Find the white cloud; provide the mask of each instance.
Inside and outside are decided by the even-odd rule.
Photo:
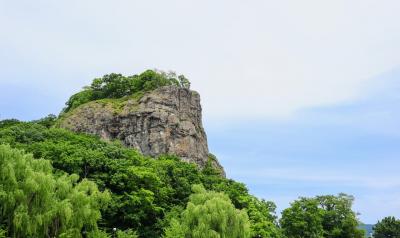
[[[91,78],[110,72],[136,73],[147,68],[171,69],[187,75],[193,82],[193,88],[201,92],[206,118],[233,118],[280,117],[289,115],[300,109],[352,100],[360,95],[364,84],[375,75],[400,65],[400,33],[399,16],[396,10],[400,5],[398,1],[355,0],[321,1],[317,0],[299,1],[188,1],[184,0],[162,1],[92,1],[55,1],[0,2],[1,48],[7,49],[1,59],[2,66],[11,62],[6,59],[15,58],[20,62],[31,65],[33,71],[45,71],[50,68],[56,73],[64,76],[51,85],[77,89],[89,82]],[[34,79],[45,85],[47,78],[34,78]],[[26,79],[17,79],[24,82],[32,79]],[[69,75],[72,79],[64,80]]]

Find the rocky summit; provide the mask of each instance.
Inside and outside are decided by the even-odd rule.
[[[209,156],[207,141],[207,137],[202,124],[202,111],[200,101],[200,96],[197,92],[184,88],[173,86],[165,86],[149,92],[120,99],[106,99],[89,102],[78,107],[62,116],[60,126],[76,132],[82,132],[97,135],[106,140],[113,140],[118,139],[125,145],[136,149],[145,155],[151,156],[155,156],[163,154],[171,154],[179,156],[182,160],[194,163],[203,169],[210,159],[214,167],[218,168],[224,174],[223,170],[218,161]]]

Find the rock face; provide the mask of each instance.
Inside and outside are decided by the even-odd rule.
[[[83,132],[97,135],[104,139],[109,140],[117,139],[122,141],[126,146],[134,148],[146,155],[155,156],[162,154],[173,154],[181,157],[184,161],[197,163],[203,169],[209,159],[209,154],[206,135],[202,125],[202,112],[200,102],[200,96],[197,92],[187,89],[174,86],[165,86],[145,94],[140,97],[132,97],[121,101],[115,100],[105,100],[95,101],[82,105],[63,116],[59,126],[78,132]],[[215,160],[214,166],[220,168],[223,174],[222,168]]]

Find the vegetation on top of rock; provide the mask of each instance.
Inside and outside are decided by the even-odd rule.
[[[153,90],[163,86],[173,85],[184,88],[190,88],[190,81],[183,75],[178,76],[173,72],[167,72],[152,70],[147,70],[138,75],[128,76],[124,76],[120,74],[112,73],[99,78],[94,79],[90,86],[83,87],[83,90],[75,94],[66,102],[66,107],[62,110],[65,113],[85,103],[96,100],[108,98],[120,98],[140,92],[144,92]]]

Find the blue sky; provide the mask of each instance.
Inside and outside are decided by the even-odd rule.
[[[192,82],[192,88],[200,92],[202,99],[204,121],[211,151],[218,156],[230,177],[246,183],[253,194],[277,202],[279,210],[287,207],[290,202],[300,196],[345,192],[356,196],[355,209],[360,212],[362,221],[372,223],[387,215],[400,216],[400,176],[397,169],[400,165],[400,99],[398,95],[400,84],[400,34],[399,15],[400,3],[396,0],[364,0],[348,1],[292,0],[272,1],[258,0],[247,2],[237,0],[205,1],[174,0],[168,1],[106,1],[100,0],[76,1],[0,1],[0,118],[36,119],[51,113],[58,114],[69,96],[96,77],[112,72],[134,74],[149,68],[173,70],[186,75]]]
[[[252,192],[261,197],[277,202],[278,208],[283,208],[299,196],[312,196],[320,194],[336,194],[343,192],[356,196],[355,210],[361,213],[361,219],[366,222],[373,223],[380,217],[391,215],[400,216],[400,175],[398,171],[400,152],[400,127],[398,123],[400,119],[400,111],[398,107],[400,100],[398,93],[399,87],[400,69],[380,76],[375,79],[385,83],[386,87],[378,87],[360,100],[326,107],[310,108],[299,112],[289,120],[275,120],[251,121],[234,124],[225,124],[213,125],[211,121],[207,127],[211,150],[217,154],[226,168],[228,175],[248,184]]]

